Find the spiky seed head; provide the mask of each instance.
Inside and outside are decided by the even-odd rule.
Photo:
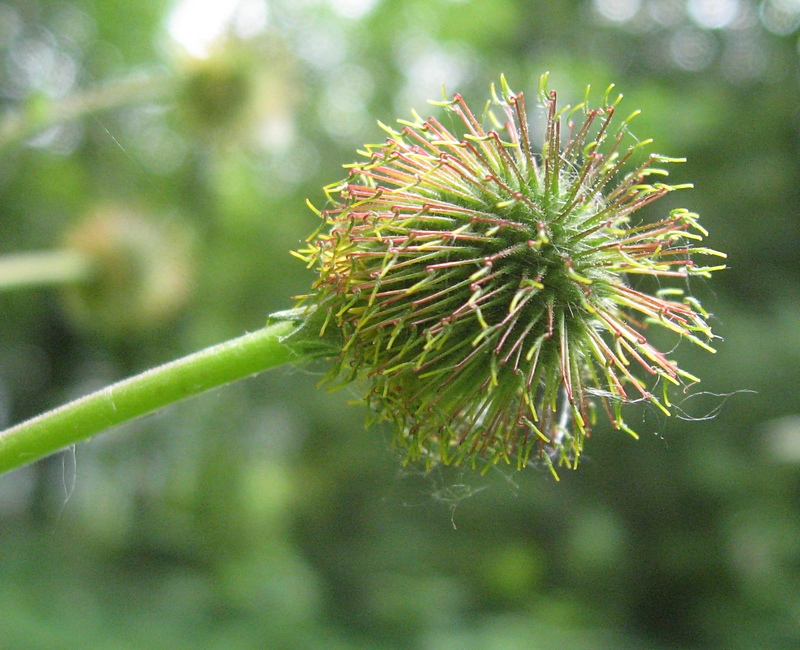
[[[698,302],[675,287],[647,294],[628,279],[644,275],[660,280],[708,274],[722,266],[699,266],[695,255],[722,255],[696,244],[705,234],[694,213],[679,208],[650,224],[632,220],[634,212],[679,187],[649,180],[667,174],[655,165],[678,160],[639,152],[650,143],[628,136],[628,119],[614,126],[618,99],[609,102],[610,88],[600,106],[557,107],[555,92],[548,91],[544,75],[538,95],[546,119],[543,145],[537,153],[531,143],[523,93],[513,93],[504,79],[480,121],[459,95],[435,104],[444,108],[457,133],[435,118],[400,121],[400,131],[387,127],[387,142],[366,147],[363,161],[349,165],[349,178],[326,189],[331,205],[320,214],[324,224],[297,255],[320,271],[312,294],[303,298],[326,315],[326,327],[339,327],[344,345],[329,379],[366,379],[372,412],[394,424],[396,441],[414,461],[489,465],[514,459],[520,469],[537,456],[550,465],[576,466],[599,403],[614,427],[635,434],[624,421],[620,406],[644,398],[668,414],[669,398],[652,393],[654,386],[698,381],[644,338],[645,323],[657,324],[706,349],[713,336]]]

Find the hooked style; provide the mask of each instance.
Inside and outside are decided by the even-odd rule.
[[[349,165],[349,178],[326,189],[332,206],[319,213],[324,223],[297,255],[320,272],[312,293],[300,300],[325,316],[324,327],[338,327],[344,342],[329,381],[361,380],[368,383],[367,399],[377,417],[394,423],[396,442],[407,450],[410,461],[485,464],[514,460],[520,469],[538,456],[549,465],[576,466],[600,404],[614,427],[636,435],[623,420],[621,406],[644,398],[669,415],[668,386],[700,381],[648,342],[643,332],[647,323],[657,324],[710,351],[712,334],[700,303],[679,288],[661,288],[651,295],[632,280],[645,275],[665,280],[707,275],[725,266],[699,266],[695,256],[725,256],[697,244],[706,234],[696,214],[680,208],[649,224],[632,220],[633,213],[670,192],[684,187],[649,180],[668,173],[655,165],[681,161],[643,151],[651,141],[636,141],[627,131],[634,114],[613,127],[620,96],[610,102],[610,86],[598,108],[583,104],[559,109],[543,75],[538,96],[546,118],[543,143],[538,153],[531,141],[523,93],[513,93],[504,79],[480,121],[458,94],[441,105],[459,128],[456,135],[435,118],[400,121],[400,131],[384,126],[389,139],[360,152],[366,160]],[[659,383],[664,392],[658,397],[652,392]]]

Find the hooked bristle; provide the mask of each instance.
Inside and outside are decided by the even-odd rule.
[[[457,135],[435,118],[402,121],[383,144],[367,145],[366,160],[349,166],[349,178],[326,189],[332,205],[320,213],[325,226],[298,255],[320,272],[313,293],[303,299],[325,312],[342,333],[343,347],[329,380],[365,380],[369,386],[367,398],[377,417],[394,423],[397,443],[407,450],[410,461],[490,464],[514,459],[520,469],[537,456],[549,465],[576,466],[600,403],[615,428],[634,433],[622,418],[621,405],[644,398],[668,413],[669,398],[653,395],[653,386],[697,381],[644,338],[642,321],[656,323],[705,348],[713,337],[700,304],[677,288],[651,295],[632,287],[627,278],[645,274],[662,280],[708,274],[722,266],[697,266],[695,255],[723,255],[695,244],[705,235],[695,214],[681,208],[652,223],[633,222],[630,217],[642,207],[681,187],[647,180],[667,173],[654,165],[680,161],[653,154],[640,158],[649,141],[636,141],[627,134],[629,118],[613,129],[617,101],[609,102],[609,89],[601,106],[557,107],[555,92],[547,90],[544,76],[539,96],[546,118],[543,146],[537,154],[530,140],[524,97],[511,91],[503,77],[500,96],[492,89],[494,112],[487,113],[488,131],[458,94],[449,102],[438,102],[459,126]]]

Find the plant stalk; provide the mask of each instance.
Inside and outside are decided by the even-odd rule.
[[[90,256],[79,251],[64,249],[58,250],[4,255],[0,257],[0,291],[46,286],[59,286],[84,282],[91,278],[96,269]]]
[[[104,86],[52,101],[44,97],[34,99],[20,111],[6,115],[0,121],[0,152],[7,147],[16,146],[51,127],[69,122],[87,115],[93,115],[125,105],[150,101],[174,92],[178,86],[175,75],[166,74],[158,76],[135,76],[121,79]]]
[[[167,405],[293,360],[300,361],[313,355],[306,354],[301,346],[290,344],[287,339],[295,329],[296,323],[286,320],[269,325],[264,328],[146,371],[131,378],[119,382],[0,432],[0,473],[31,463],[68,446],[86,439],[110,427],[151,413]]]

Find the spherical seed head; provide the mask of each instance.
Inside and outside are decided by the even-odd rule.
[[[64,239],[65,248],[84,254],[92,262],[93,274],[86,282],[67,287],[61,293],[68,316],[79,327],[117,337],[124,337],[136,332],[145,332],[164,325],[180,313],[191,293],[195,269],[190,230],[174,219],[167,223],[157,221],[153,215],[113,205],[102,205],[96,207],[82,220],[69,229]]]
[[[708,274],[719,267],[698,267],[693,256],[721,254],[695,246],[704,233],[693,213],[680,209],[651,224],[631,220],[635,211],[679,187],[647,180],[667,173],[653,165],[677,160],[638,152],[648,144],[626,135],[629,118],[614,126],[616,106],[607,92],[600,107],[557,108],[555,92],[547,91],[545,74],[538,94],[546,117],[543,147],[535,153],[530,138],[523,94],[514,94],[503,79],[483,122],[477,119],[460,96],[441,103],[455,129],[433,118],[402,121],[383,144],[366,146],[365,161],[349,165],[349,179],[326,189],[333,206],[320,213],[324,223],[299,256],[320,271],[312,293],[307,297],[343,335],[343,347],[329,378],[366,380],[372,412],[394,424],[397,441],[411,460],[488,465],[513,458],[521,469],[537,456],[549,464],[575,466],[600,406],[615,427],[632,433],[622,418],[621,405],[644,398],[668,413],[668,396],[655,397],[652,386],[698,381],[648,342],[642,331],[646,323],[654,322],[705,348],[712,335],[698,302],[678,289],[660,290],[653,295],[634,288],[628,278],[647,274],[660,280]]]

